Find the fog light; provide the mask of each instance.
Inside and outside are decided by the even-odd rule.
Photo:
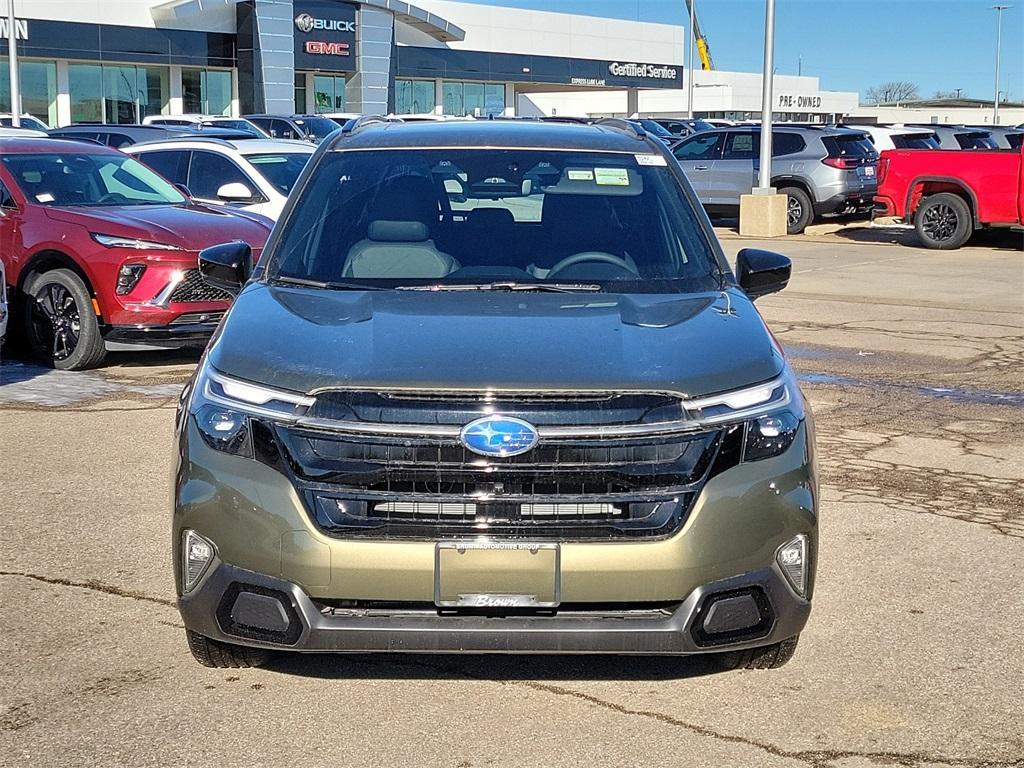
[[[806,535],[801,534],[779,548],[776,557],[778,563],[783,573],[795,591],[801,596],[806,596],[808,568],[807,570],[808,542]]]
[[[205,573],[213,559],[214,553],[213,545],[195,532],[187,529],[184,533],[183,548],[183,556],[184,560],[182,576],[183,580],[183,592],[189,592],[194,588]]]
[[[116,285],[116,294],[123,295],[129,293],[137,284],[146,268],[144,264],[135,263],[122,265],[118,273]]]

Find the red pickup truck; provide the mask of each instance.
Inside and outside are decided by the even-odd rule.
[[[1024,148],[1015,150],[890,150],[882,153],[877,167],[878,189],[875,198],[875,217],[898,217],[913,225],[926,248],[955,249],[964,244],[976,228],[1001,226],[1020,226],[1024,221]]]

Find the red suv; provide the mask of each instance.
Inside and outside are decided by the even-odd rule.
[[[107,147],[56,139],[0,139],[0,251],[6,271],[6,279],[20,305],[22,326],[35,353],[58,369],[77,370],[98,365],[108,350],[122,344],[167,347],[205,344],[229,304],[230,295],[207,284],[198,272],[198,250],[229,239],[249,243],[257,260],[273,224],[259,215],[194,204],[187,196],[138,161]]]

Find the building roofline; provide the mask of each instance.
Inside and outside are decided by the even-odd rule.
[[[349,0],[359,5],[392,12],[398,20],[441,42],[464,41],[466,34],[463,29],[439,16],[404,0]],[[178,0],[169,0],[152,8],[151,14],[155,22],[180,21],[184,18],[208,12],[215,7],[233,7],[238,0]]]

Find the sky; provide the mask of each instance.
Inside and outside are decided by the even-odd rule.
[[[936,91],[962,90],[962,96],[991,99],[994,92],[996,24],[995,0],[777,0],[775,62],[778,74],[819,75],[823,89],[865,92],[870,87],[893,79],[915,82],[922,97],[932,97]],[[696,0],[699,23],[709,42],[716,69],[735,71],[760,71],[763,54],[764,0]],[[677,24],[688,22],[684,0],[461,0],[469,2]],[[1013,101],[1024,101],[1024,0],[997,0],[1015,6],[1003,13],[1001,87]]]

